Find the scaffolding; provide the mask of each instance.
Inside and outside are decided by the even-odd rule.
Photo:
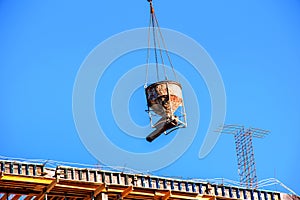
[[[233,134],[235,141],[237,158],[238,168],[238,172],[240,179],[240,185],[247,188],[254,188],[254,189],[258,188],[258,182],[256,172],[256,166],[253,145],[253,137],[258,138],[262,138],[266,136],[270,131],[257,128],[246,128],[241,125],[224,125],[217,130],[217,132],[229,134]]]

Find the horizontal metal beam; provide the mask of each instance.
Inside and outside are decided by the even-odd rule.
[[[0,180],[10,181],[21,182],[31,183],[44,184],[50,184],[53,180],[53,178],[47,178],[35,177],[31,177],[19,175],[5,174],[3,174],[2,178]]]

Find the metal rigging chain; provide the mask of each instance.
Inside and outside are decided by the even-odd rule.
[[[151,16],[152,29],[153,35],[154,49],[155,57],[156,65],[157,77],[157,81],[159,81],[159,76],[158,61],[157,53],[156,42],[157,42],[156,39],[155,34],[156,36],[155,31],[155,22],[154,17],[155,19],[154,10],[152,6],[152,2],[150,2]]]
[[[169,62],[171,66],[176,82],[177,80],[178,82],[177,78],[177,74],[176,76],[175,70],[172,63],[169,53],[167,49],[166,44],[164,40],[163,36],[158,23],[157,18],[155,18],[156,20],[157,25],[158,29],[158,31],[160,35],[163,45],[164,48]]]
[[[147,86],[148,79],[148,75],[149,69],[148,70],[149,66],[149,62],[151,61],[149,61],[150,55],[150,32],[151,20],[152,22],[151,17],[149,21],[148,32],[148,44],[147,55],[147,59],[146,64],[147,62],[146,70],[146,74],[144,88],[148,87]]]
[[[163,47],[174,74],[175,79],[177,82],[177,77],[173,66],[170,57],[169,53],[167,50],[165,42],[156,17],[152,3],[152,0],[147,0],[150,4],[150,18],[148,34],[148,44],[147,57],[147,61],[146,76],[145,87],[147,87],[148,75],[150,56],[150,46],[151,34],[151,30],[152,28],[152,33],[154,49],[155,59],[156,65],[157,81],[159,81],[159,70],[158,55],[157,50],[159,50],[160,57],[162,64],[162,65],[164,72],[165,80],[168,80],[166,69],[163,57],[163,52],[160,44],[162,42]],[[159,37],[162,41],[160,43]]]

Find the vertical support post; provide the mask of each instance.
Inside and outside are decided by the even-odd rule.
[[[179,181],[177,182],[178,186],[178,190],[181,191],[182,189],[181,182]]]
[[[215,191],[214,192],[216,196],[220,195],[218,193],[218,187],[219,186],[215,185],[213,186]]]
[[[252,190],[250,190],[251,200],[254,200],[254,191]]]
[[[125,185],[128,185],[128,175],[126,173],[125,178]]]
[[[18,174],[21,175],[22,173],[22,164],[20,162],[18,165]]]
[[[29,175],[29,165],[27,164],[25,164],[25,174],[28,175]]]
[[[33,168],[33,176],[36,176],[37,174],[36,170],[37,171],[36,169],[36,165],[34,163]]]
[[[261,192],[259,191],[257,191],[258,199],[258,200],[262,200],[261,196]]]
[[[81,180],[82,180],[82,171],[80,170],[76,171],[78,172],[78,179]]]
[[[152,188],[152,180],[150,176],[148,179],[149,184],[149,188]]]
[[[1,167],[0,171],[5,172],[5,162],[3,161],[0,163]]]
[[[221,186],[222,196],[225,196],[225,187],[223,186]]]
[[[237,187],[236,189],[236,194],[237,198],[240,198],[240,191]]]
[[[71,172],[71,179],[74,180],[75,178],[74,173],[74,169],[72,167]]]
[[[272,191],[271,196],[271,200],[275,200],[274,193]]]
[[[10,173],[13,174],[14,163],[13,165],[12,161],[9,165],[10,167]]]
[[[68,171],[65,167],[65,169],[63,169],[64,173],[64,178],[67,179],[68,179]]]
[[[232,188],[230,186],[229,189],[229,195],[231,199],[233,196],[232,192]]]
[[[109,175],[109,183],[112,184],[113,182],[113,174],[111,172]]]
[[[159,189],[160,187],[160,182],[158,177],[156,180],[156,188]]]
[[[189,183],[187,182],[185,182],[185,187],[187,192],[189,192]]]
[[[101,176],[103,184],[104,183],[106,183],[105,172],[101,172]],[[125,179],[125,184],[126,182],[126,177]]]
[[[163,181],[164,190],[165,189],[167,189],[167,182],[165,178]]]
[[[199,193],[202,194],[203,193],[202,188],[202,183],[199,183]]]
[[[145,187],[145,179],[143,175],[141,178],[141,181],[142,187]]]
[[[117,184],[121,184],[120,178],[120,174],[118,172],[117,177]]]
[[[265,200],[268,200],[268,193],[266,192],[264,192],[264,196]]]
[[[196,192],[195,183],[192,183],[192,192]]]
[[[171,180],[171,190],[174,190],[174,182],[175,181]]]
[[[247,192],[244,188],[243,193],[244,200],[245,199],[247,199]]]

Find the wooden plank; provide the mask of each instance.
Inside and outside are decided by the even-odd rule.
[[[9,196],[8,192],[7,194],[6,192],[1,198],[0,200],[7,200]]]
[[[0,171],[0,181],[4,175],[3,176],[3,171]]]
[[[133,186],[130,186],[124,190],[121,194],[122,198],[124,198],[125,197],[133,191]]]
[[[24,200],[31,200],[33,196],[29,195],[25,197]]]
[[[160,199],[164,200],[168,200],[171,196],[171,191],[169,191]]]
[[[216,196],[200,195],[198,195],[196,199],[203,200],[216,200]]]
[[[46,189],[45,193],[49,193],[55,186],[59,181],[59,179],[56,179],[52,181],[51,184],[46,187]]]
[[[54,196],[49,196],[51,197],[47,197],[47,200],[52,200],[56,197]]]
[[[44,191],[40,193],[41,194],[34,199],[36,200],[42,200],[45,196],[45,194],[50,192],[55,186],[59,181],[59,179],[56,179],[54,180],[46,187]]]
[[[154,197],[154,193],[153,190],[144,190],[142,191],[133,191],[129,194],[135,195],[142,196],[148,197],[146,196],[150,197]],[[117,189],[111,189],[109,187],[107,191],[109,195],[110,194],[120,193],[124,190],[121,191]]]
[[[10,200],[17,200],[23,195],[15,194],[13,198]]]
[[[57,184],[56,187],[63,188],[73,189],[76,190],[76,189],[81,190],[93,191],[96,189],[93,188],[81,186],[69,185]]]
[[[130,193],[131,196],[153,197],[155,199],[159,199],[165,196],[168,192],[167,190],[154,189],[140,188],[134,188]],[[208,200],[212,200],[216,198],[212,195],[206,195],[204,196],[197,193],[184,192],[178,191],[171,191],[171,197],[170,195],[169,199],[195,199]],[[108,186],[107,190],[108,194],[117,193],[121,194],[124,190],[124,188],[122,189],[116,185],[108,185]],[[127,189],[126,187],[125,191]]]
[[[94,197],[95,197],[102,192],[105,188],[105,184],[102,184],[97,188],[96,189],[94,192]]]
[[[92,199],[91,196],[88,196],[83,199],[85,200],[91,200]]]

